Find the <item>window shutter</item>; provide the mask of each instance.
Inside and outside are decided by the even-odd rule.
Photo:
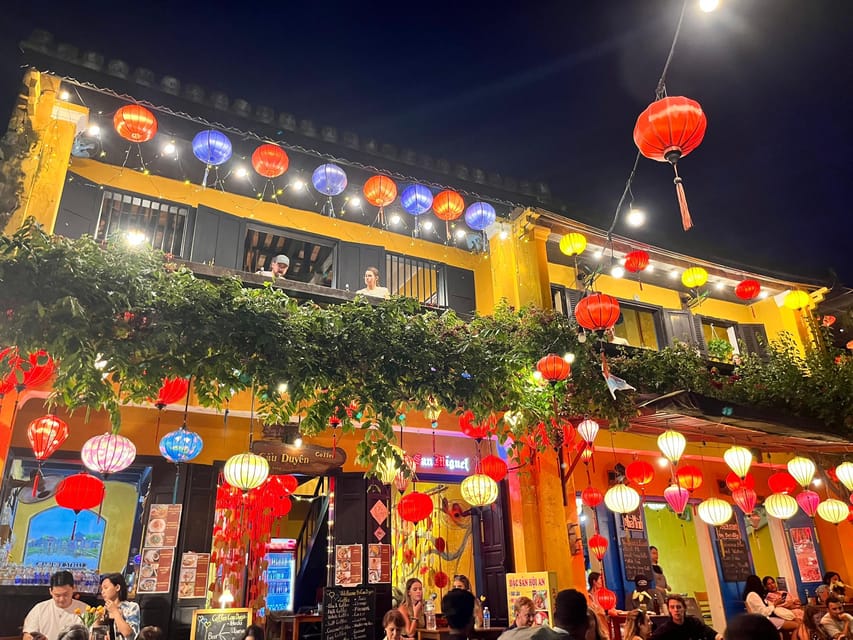
[[[769,354],[767,346],[768,342],[766,331],[763,324],[737,324],[736,329],[738,337],[743,343],[748,353],[753,353],[758,355],[763,359],[767,359]]]
[[[210,264],[231,269],[243,269],[242,250],[246,232],[246,220],[203,205],[199,205],[194,222],[193,239],[190,260],[194,262]]]
[[[69,238],[75,239],[87,234],[94,237],[99,216],[103,192],[93,183],[74,174],[68,173],[72,179],[66,182],[63,189],[55,226],[54,233]]]

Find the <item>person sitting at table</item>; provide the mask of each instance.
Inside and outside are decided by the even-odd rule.
[[[423,596],[423,584],[418,578],[411,578],[406,581],[404,601],[398,608],[405,621],[403,636],[408,638],[412,638],[416,637],[416,631],[418,627],[425,628],[425,620]]]
[[[406,620],[398,609],[390,609],[384,616],[382,622],[383,628],[385,632],[385,640],[400,640],[403,636],[403,632],[406,626]]]
[[[285,278],[290,264],[290,260],[288,256],[283,254],[279,254],[272,259],[270,270],[259,269],[256,273],[263,276],[281,278]]]
[[[456,574],[453,578],[452,587],[470,592],[474,595],[469,578],[462,574]],[[483,611],[480,603],[475,596],[475,607],[474,611],[475,621],[475,626],[479,628],[483,626]]]
[[[777,630],[783,630],[792,631],[797,629],[799,622],[795,620],[793,612],[781,606],[769,604],[765,601],[766,594],[761,579],[755,574],[748,576],[743,593],[743,597],[747,612],[762,615],[768,618]]]
[[[853,639],[853,615],[844,612],[844,605],[841,599],[836,596],[832,595],[827,599],[827,613],[820,619],[820,626],[823,631],[830,640],[849,640]]]
[[[598,601],[598,593],[605,588],[603,575],[598,572],[591,572],[588,577],[588,609],[594,613],[598,621],[598,636],[604,640],[609,640],[610,636],[609,629],[610,631],[608,615],[619,615],[617,610],[606,611]]]
[[[126,640],[132,640],[137,634],[140,628],[140,608],[138,604],[128,600],[128,588],[124,576],[118,573],[112,573],[103,575],[100,586],[100,591],[105,606],[104,619],[110,623],[115,631],[115,635],[120,636]]]
[[[449,630],[449,637],[458,640],[466,640],[474,627],[474,613],[475,599],[472,592],[455,588],[449,591],[442,599],[441,608],[447,622]]]
[[[249,625],[240,640],[264,640],[264,630],[260,626],[256,625]]]
[[[725,640],[779,640],[779,632],[775,627],[766,617],[756,614],[742,614],[735,617],[727,626],[724,636]]]
[[[801,608],[802,604],[796,596],[785,591],[779,590],[775,579],[771,576],[766,576],[761,580],[766,593],[765,599],[768,604],[772,604],[776,606],[782,606],[788,609],[792,610]]]
[[[522,596],[515,599],[513,606],[514,620],[512,625],[500,636],[501,640],[521,640],[529,638],[538,628],[534,626],[535,610],[533,601],[529,597]]]
[[[646,611],[638,608],[629,612],[627,616],[624,629],[623,640],[648,640],[651,633],[651,620]]]
[[[722,640],[722,635],[695,616],[687,615],[685,598],[678,594],[669,594],[667,598],[667,608],[671,618],[654,630],[651,636],[651,640]]]
[[[804,610],[804,614],[801,625],[796,632],[796,640],[827,640],[820,626],[820,621],[824,613],[822,609],[814,605],[807,605]]]
[[[587,632],[590,628],[590,617],[588,617],[588,602],[583,593],[574,589],[568,589],[558,592],[555,598],[555,605],[553,613],[553,627],[541,626],[533,636],[531,640],[579,640],[588,636]]]
[[[89,629],[81,624],[76,624],[68,627],[60,633],[58,640],[89,640],[90,636]]]
[[[825,606],[828,598],[832,593],[828,585],[822,584],[816,588],[815,592],[815,596],[817,604]]]
[[[86,610],[87,605],[81,601],[73,599],[75,583],[73,575],[70,571],[64,570],[51,575],[49,586],[50,599],[36,604],[27,615],[23,624],[23,640],[57,640],[61,632],[66,628],[80,623],[79,613]]]
[[[846,593],[846,585],[842,582],[839,573],[832,571],[827,571],[823,577],[823,583],[828,586],[831,592],[841,599],[842,603],[844,601]]]

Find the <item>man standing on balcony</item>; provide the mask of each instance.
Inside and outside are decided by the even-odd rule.
[[[259,270],[257,273],[263,276],[281,278],[285,278],[290,264],[290,259],[285,254],[279,254],[273,258],[271,265],[271,270]]]

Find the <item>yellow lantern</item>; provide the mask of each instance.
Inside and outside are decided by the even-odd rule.
[[[378,461],[375,469],[383,484],[390,485],[394,480],[401,469],[398,459],[402,460],[404,455],[403,449],[395,445],[391,445],[391,449],[399,456],[395,457],[393,453],[389,453],[386,458]]]
[[[686,438],[678,432],[673,430],[667,430],[658,437],[657,442],[658,447],[664,456],[676,467],[683,454],[686,447]]]
[[[577,432],[588,445],[592,445],[600,429],[600,425],[595,421],[590,419],[586,419],[578,424]]]
[[[809,306],[811,299],[808,293],[802,290],[793,290],[788,293],[783,300],[784,307],[794,310],[798,310]]]
[[[584,235],[575,232],[564,235],[560,240],[559,245],[561,252],[568,256],[579,255],[584,251],[587,245],[587,241]]]
[[[729,467],[736,475],[742,479],[747,475],[753,459],[753,456],[750,450],[741,446],[732,446],[724,452],[724,460]]]
[[[836,525],[842,522],[848,518],[850,512],[847,504],[839,500],[830,498],[820,503],[817,508],[818,515],[825,520]]]
[[[778,519],[786,520],[792,517],[797,513],[799,506],[795,498],[787,494],[775,493],[768,496],[765,500],[764,504],[766,511],[769,515]]]
[[[634,511],[639,507],[640,501],[640,495],[632,488],[622,484],[617,484],[610,488],[605,494],[604,501],[607,508],[616,513],[629,513]]]
[[[473,474],[462,481],[460,489],[463,499],[472,506],[477,507],[481,507],[489,505],[495,502],[499,494],[499,489],[497,483],[490,477],[484,474]]]
[[[693,289],[703,286],[708,281],[708,273],[703,267],[692,267],[685,270],[681,279],[685,287]]]
[[[790,474],[803,488],[807,488],[815,475],[816,469],[814,462],[807,458],[798,456],[790,460],[787,464],[787,469]]]
[[[226,461],[223,472],[226,482],[233,487],[248,491],[262,485],[269,475],[269,465],[266,459],[254,453],[243,453],[232,456]]]
[[[853,463],[849,462],[843,462],[836,467],[835,472],[839,480],[849,491],[853,491]]]
[[[719,526],[728,522],[732,518],[733,512],[731,504],[719,498],[710,498],[703,501],[698,505],[697,510],[699,517],[708,524],[714,526]]]

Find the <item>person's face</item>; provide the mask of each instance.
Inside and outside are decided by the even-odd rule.
[[[679,625],[684,623],[685,615],[685,608],[683,604],[676,600],[670,600],[668,603],[668,610],[674,623]]]
[[[534,618],[534,613],[529,605],[520,607],[515,619],[515,623],[517,627],[527,627],[532,626]]]
[[[50,594],[55,605],[60,608],[64,609],[70,606],[73,598],[74,589],[70,586],[64,586],[50,587]]]
[[[825,603],[829,595],[829,591],[828,590],[825,590],[818,592],[818,601],[821,603]]]
[[[402,628],[395,625],[395,624],[391,623],[385,627],[385,634],[386,640],[400,640],[402,637]]]
[[[768,592],[776,592],[777,590],[777,585],[775,580],[771,578],[765,582],[764,587]]]
[[[418,602],[422,600],[423,594],[423,585],[419,582],[414,582],[410,588],[409,593],[410,598],[414,602]]]
[[[457,579],[453,581],[452,588],[457,589],[466,590],[464,583],[460,580]]]
[[[659,552],[657,548],[651,548],[650,551],[652,562],[654,564],[658,564],[659,558]]]
[[[593,588],[598,589],[602,588],[603,586],[603,576],[600,576],[594,580],[593,583]]]
[[[639,635],[644,638],[648,638],[651,632],[650,621],[646,616],[643,622],[638,625]]]
[[[376,285],[376,278],[375,274],[371,271],[367,270],[364,275],[364,281],[367,288],[374,288]]]
[[[279,262],[273,262],[271,270],[275,275],[281,275],[281,276],[285,275],[288,269],[289,265]]]
[[[104,579],[101,584],[100,589],[101,595],[104,600],[114,600],[119,598],[120,590],[118,586],[114,584],[108,579]]]
[[[840,620],[844,609],[843,604],[834,602],[828,604],[828,611],[831,617],[836,620]]]
[[[840,577],[837,575],[832,575],[830,578],[829,584],[830,586],[834,586],[837,582],[840,582]]]

